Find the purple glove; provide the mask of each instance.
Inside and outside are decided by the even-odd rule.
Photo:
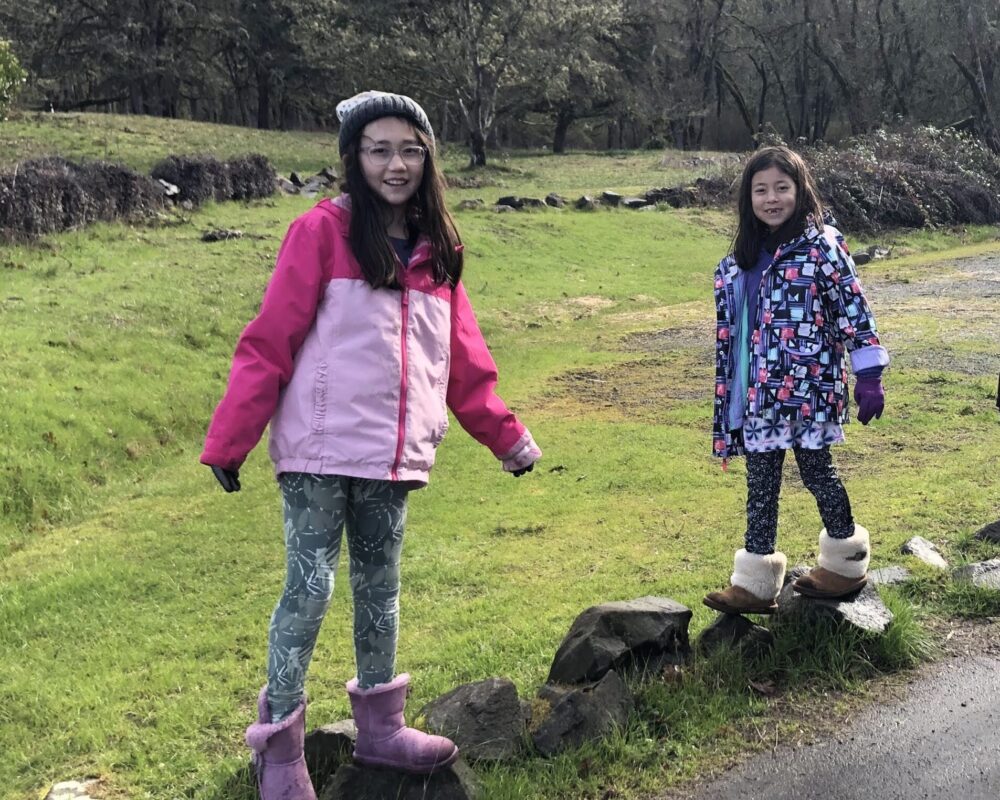
[[[884,391],[880,377],[858,377],[854,389],[854,400],[858,407],[857,418],[862,424],[866,425],[874,418],[880,418],[884,409]]]

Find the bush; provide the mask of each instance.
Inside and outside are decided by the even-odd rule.
[[[258,154],[249,154],[228,162],[221,162],[211,156],[183,156],[171,155],[154,166],[151,174],[154,179],[161,179],[177,186],[180,192],[176,199],[198,205],[210,199],[218,201],[241,200],[271,196],[275,190],[275,170],[266,157]]]
[[[121,165],[96,162],[80,165],[60,157],[51,156],[19,163],[11,172],[0,174],[0,237],[5,239],[26,238],[82,227],[97,220],[129,219],[147,215],[163,205],[161,195],[153,182]]]
[[[225,164],[210,156],[176,156],[172,155],[156,164],[151,171],[151,176],[155,179],[161,179],[177,186],[179,190],[178,201],[190,201],[196,206],[210,199],[221,201],[228,200],[231,194],[228,171]]]
[[[271,196],[275,191],[276,171],[267,158],[259,154],[250,154],[227,162],[231,191],[230,197],[234,200],[242,200],[267,197]]]
[[[850,139],[837,148],[820,145],[800,150],[814,169],[820,190],[842,226],[853,231],[871,232],[888,227],[921,227],[937,225],[988,224],[1000,221],[1000,158],[979,141],[967,134],[925,126],[895,131],[880,130]]]

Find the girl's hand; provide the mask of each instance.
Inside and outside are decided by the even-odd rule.
[[[518,477],[532,470],[534,464],[542,455],[541,451],[529,433],[527,433],[525,442],[502,459],[503,469]]]
[[[866,425],[874,418],[880,418],[884,409],[884,390],[880,378],[875,377],[871,378],[859,377],[854,387],[854,398],[858,407],[857,418],[862,424]]]
[[[236,492],[240,491],[241,487],[238,470],[230,470],[214,465],[209,465],[212,471],[224,490],[228,493]]]

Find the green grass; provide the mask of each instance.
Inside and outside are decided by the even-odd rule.
[[[262,203],[214,205],[149,227],[101,226],[0,250],[0,503],[0,797],[38,797],[54,781],[97,774],[109,797],[247,797],[243,735],[263,673],[268,619],[283,577],[279,496],[262,446],[253,453],[242,473],[244,491],[225,496],[197,460],[205,425],[223,389],[235,337],[256,309],[286,225],[312,201],[279,197]],[[430,487],[410,498],[398,667],[415,675],[411,710],[464,681],[506,674],[531,698],[573,618],[593,603],[649,595],[670,596],[694,609],[693,633],[714,617],[699,601],[704,592],[724,585],[743,529],[743,465],[723,473],[709,455],[711,270],[730,240],[727,214],[693,211],[640,214],[624,211],[457,214],[467,246],[467,286],[501,372],[501,393],[531,428],[546,454],[533,474],[514,481],[456,425],[441,449]],[[748,680],[772,679],[791,710],[824,692],[855,688],[874,673],[909,666],[929,654],[920,614],[996,613],[995,593],[971,596],[921,571],[913,588],[885,594],[898,619],[887,638],[874,640],[816,627],[781,636],[771,659],[745,668],[732,658],[693,664],[681,685],[654,685],[639,691],[639,713],[619,735],[577,753],[480,772],[486,798],[598,798],[611,789],[628,798],[679,782],[760,742],[754,731],[765,724],[784,737],[778,704],[748,689]],[[872,531],[875,566],[898,562],[898,545],[917,532],[937,542],[954,562],[990,555],[969,534],[999,513],[982,477],[997,474],[1000,433],[994,403],[996,363],[981,360],[984,341],[972,336],[957,301],[913,294],[874,309],[897,363],[887,375],[887,415],[872,427],[853,426],[837,456],[857,517]],[[79,156],[117,124],[140,132],[99,147],[140,167],[169,152],[262,150],[286,168],[316,168],[330,161],[331,136],[255,132],[137,118],[61,115],[0,125],[6,151],[27,155],[46,142],[64,155]],[[504,186],[459,191],[575,192],[662,184],[658,153],[611,156],[512,156],[489,173]],[[348,585],[340,580],[310,671],[311,725],[348,716],[343,686],[353,670]],[[863,276],[877,291],[906,279],[914,286],[948,272],[952,253],[995,252],[995,228],[901,237],[913,254],[864,267]],[[789,470],[782,498],[781,544],[791,563],[813,560],[820,525],[812,498]],[[203,245],[199,233],[212,226],[239,228],[256,237]],[[668,350],[642,350],[639,333],[674,331]],[[978,330],[1000,339],[993,315]]]

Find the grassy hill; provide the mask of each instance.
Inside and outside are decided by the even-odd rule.
[[[214,205],[142,226],[101,225],[24,246],[0,247],[0,500],[0,784],[3,797],[36,797],[57,780],[97,775],[107,797],[247,797],[242,736],[264,673],[267,622],[284,577],[279,498],[263,446],[246,463],[242,493],[225,496],[197,460],[204,428],[224,386],[235,338],[256,309],[287,224],[313,201],[278,197],[248,204]],[[699,602],[703,592],[724,585],[743,532],[743,465],[723,473],[709,455],[712,327],[711,270],[728,245],[731,220],[722,212],[698,211],[457,213],[467,248],[466,284],[501,372],[501,392],[537,437],[546,455],[533,474],[515,481],[456,425],[442,446],[430,487],[412,495],[407,535],[398,669],[415,675],[410,710],[464,681],[506,674],[528,698],[545,678],[555,648],[579,611],[598,602],[649,595],[670,596],[694,609],[693,631],[714,618]],[[963,289],[964,264],[996,258],[995,230],[895,236],[895,257],[862,272],[895,365],[887,375],[887,414],[871,427],[850,426],[848,444],[836,451],[858,519],[873,532],[874,566],[896,562],[898,545],[916,533],[935,540],[955,562],[985,554],[968,535],[1000,510],[983,477],[997,475],[1000,432],[993,406],[1000,327],[985,298]],[[710,691],[694,677],[684,688],[655,687],[641,698],[648,715],[606,745],[578,754],[481,773],[484,798],[636,797],[676,781],[746,745],[741,730],[772,717],[767,701],[718,675]],[[136,117],[31,115],[0,124],[0,151],[7,162],[42,153],[119,159],[144,170],[168,152],[265,153],[283,170],[311,171],[335,161],[335,138],[325,134],[266,132]],[[676,183],[697,173],[686,155],[641,152],[610,156],[513,154],[485,174],[491,185],[455,190],[452,197],[629,190]],[[341,579],[316,652],[309,681],[312,726],[348,716],[343,684],[353,672],[348,583]],[[812,560],[820,525],[814,501],[790,471],[783,494],[780,542],[791,563]],[[849,686],[884,663],[860,657],[819,686]],[[898,656],[920,643],[908,601],[888,594],[903,621]],[[807,703],[816,680],[792,669],[782,678],[782,691]],[[216,226],[242,229],[244,239],[205,245],[199,234]],[[921,613],[939,613],[940,582],[927,575]],[[462,176],[463,152],[446,154],[448,172]]]

